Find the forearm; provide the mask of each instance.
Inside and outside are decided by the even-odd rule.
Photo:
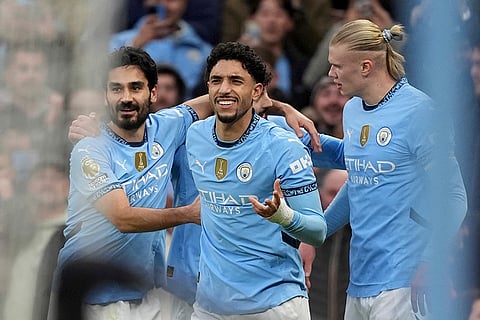
[[[320,168],[345,169],[344,153],[343,144],[343,140],[324,134],[320,134],[320,142],[322,146],[322,152],[312,152],[311,156],[314,166]]]
[[[213,111],[210,102],[208,94],[206,94],[186,101],[183,103],[194,109],[195,111],[198,115],[200,119],[204,119],[213,114]]]
[[[197,223],[194,218],[192,212],[192,208],[189,206],[181,206],[183,207],[158,209],[144,208],[130,207],[121,218],[116,219],[115,225],[121,232],[128,233],[156,231],[173,227],[187,223]]]
[[[321,209],[320,199],[316,197],[318,195],[308,194],[305,195],[292,197],[288,198],[289,207],[293,210],[293,218],[291,222],[288,226],[284,226],[284,230],[293,237],[303,242],[316,246],[321,245],[325,239],[327,231],[327,227],[323,213]]]
[[[119,231],[127,233],[155,231],[187,223],[200,223],[200,208],[198,199],[192,204],[185,206],[174,208],[164,208],[160,209],[156,208],[132,207],[123,189],[115,189],[104,195],[95,202],[95,206],[112,224],[116,226]]]
[[[327,225],[327,238],[333,234],[344,226],[349,223],[350,210],[348,198],[348,185],[346,182],[339,191],[332,202],[328,207],[325,212],[325,217]]]

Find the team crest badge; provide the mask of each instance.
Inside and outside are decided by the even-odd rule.
[[[154,142],[152,147],[152,151],[151,156],[153,159],[157,159],[161,157],[164,153],[164,151],[160,144],[158,142]]]
[[[377,144],[380,146],[385,146],[391,141],[392,135],[391,130],[387,127],[382,127],[378,132],[376,138]]]
[[[222,180],[226,175],[228,166],[228,162],[226,159],[220,158],[216,158],[215,165],[215,176],[216,176],[218,180]]]
[[[147,166],[147,161],[146,152],[142,151],[143,152],[136,152],[135,155],[135,168],[140,172],[144,170]]]
[[[93,179],[94,178],[99,174],[100,168],[99,164],[87,156],[85,156],[81,161],[81,166],[82,172],[85,178],[89,179]]]
[[[251,179],[252,175],[252,167],[250,163],[241,163],[237,168],[236,175],[237,173],[237,178],[242,182],[247,182]]]
[[[360,144],[363,148],[367,142],[369,138],[370,125],[364,125],[361,130],[360,137]]]

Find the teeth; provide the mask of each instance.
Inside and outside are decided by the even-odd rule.
[[[221,105],[229,105],[234,103],[231,101],[219,101],[217,102]]]

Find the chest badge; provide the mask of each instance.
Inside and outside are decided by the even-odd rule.
[[[382,127],[378,132],[376,138],[377,144],[380,146],[386,146],[391,141],[392,135],[391,130],[387,127]]]
[[[360,137],[360,144],[363,148],[367,142],[369,138],[370,126],[368,125],[364,125],[361,130]]]
[[[222,180],[225,176],[227,172],[228,166],[228,162],[226,159],[220,158],[216,158],[215,165],[215,176],[216,176],[218,180]]]
[[[248,182],[252,177],[252,167],[250,163],[245,163],[247,162],[240,164],[237,168],[237,178],[242,182]]]
[[[143,152],[136,152],[135,155],[135,168],[140,172],[144,170],[147,166],[147,163],[146,152],[142,151]]]

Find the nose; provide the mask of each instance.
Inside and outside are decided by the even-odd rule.
[[[131,92],[129,91],[131,90],[125,90],[122,92],[121,101],[124,102],[128,102],[132,101],[132,96],[133,96]]]
[[[219,92],[222,93],[229,93],[231,90],[231,86],[229,81],[222,81],[219,88]]]
[[[329,70],[327,75],[332,78],[334,77],[333,72],[333,66],[330,66]]]

